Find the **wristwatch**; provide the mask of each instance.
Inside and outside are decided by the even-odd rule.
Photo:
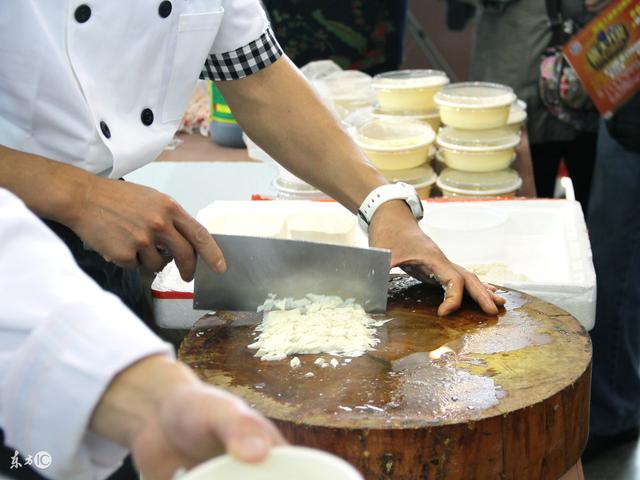
[[[407,205],[416,219],[419,220],[423,218],[423,208],[421,200],[414,187],[408,184],[401,182],[384,185],[376,188],[367,196],[358,210],[357,213],[359,225],[366,234],[374,214],[379,207],[386,202],[393,200],[403,200]]]

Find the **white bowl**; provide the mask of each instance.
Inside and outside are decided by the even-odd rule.
[[[273,448],[268,458],[259,464],[250,464],[241,462],[228,455],[217,457],[198,466],[185,474],[175,476],[175,480],[290,480],[302,478],[306,480],[363,480],[363,478],[355,468],[339,457],[319,450],[303,447],[286,446]]]

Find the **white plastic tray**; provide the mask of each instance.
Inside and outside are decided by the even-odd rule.
[[[589,330],[593,327],[595,319],[596,282],[588,236],[581,208],[577,202],[562,200],[498,200],[500,201],[425,202],[425,219],[433,209],[447,207],[457,203],[489,207],[505,212],[509,218],[494,240],[501,248],[484,249],[487,254],[482,257],[482,263],[504,264],[511,271],[528,277],[526,281],[514,281],[504,280],[501,284],[533,295],[555,304],[571,313]],[[330,212],[356,220],[345,208],[331,202],[281,201],[218,201],[201,210],[196,218],[214,233],[221,233],[274,236],[290,238],[285,219],[289,214],[296,212],[319,218]],[[184,293],[193,290],[175,275],[172,279],[156,279],[153,285],[156,322],[163,328],[189,328],[204,312],[191,310],[192,299],[184,298]],[[336,243],[367,246],[367,238],[355,227],[350,234],[335,235]],[[483,243],[476,243],[469,237],[469,249],[483,249]],[[448,247],[445,242],[439,245],[447,253]],[[172,298],[171,291],[182,293]],[[420,224],[425,228],[426,219]],[[461,260],[453,257],[453,261]]]

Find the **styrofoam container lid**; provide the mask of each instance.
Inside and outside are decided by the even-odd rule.
[[[431,185],[436,182],[437,176],[433,169],[430,165],[424,165],[415,168],[396,170],[385,170],[380,172],[391,182],[404,182],[416,186],[422,186]]]
[[[377,89],[405,89],[430,88],[442,86],[449,83],[449,79],[444,71],[425,69],[417,69],[415,70],[400,70],[387,72],[376,75],[373,79],[373,86]]]
[[[203,463],[186,473],[178,474],[173,478],[177,480],[209,480],[213,479],[224,480],[281,480],[297,478],[304,472],[304,478],[308,480],[363,480],[363,478],[355,468],[344,460],[332,454],[311,448],[291,446],[274,447],[267,458],[263,462],[252,464],[239,461],[228,454],[220,456]]]
[[[515,147],[520,143],[520,134],[507,127],[502,127],[484,130],[464,130],[447,126],[440,129],[437,136],[437,142],[439,146],[452,150],[480,152],[487,151],[503,150]]]
[[[435,134],[433,130],[429,125],[412,121],[395,121],[375,119],[358,127],[355,134],[355,141],[362,148],[380,151],[394,151],[419,148],[434,142],[435,138]]]
[[[437,187],[456,193],[466,195],[480,195],[484,196],[505,194],[519,189],[522,184],[522,180],[518,173],[512,169],[508,169],[492,172],[466,172],[448,168],[442,171],[437,181]]]
[[[439,110],[436,109],[432,110],[392,111],[388,111],[378,107],[373,110],[372,114],[377,118],[393,120],[397,119],[416,120],[424,120],[436,118],[440,118]]]
[[[507,122],[507,125],[514,125],[523,123],[527,119],[526,103],[519,99],[511,105]]]
[[[517,99],[511,87],[495,83],[483,82],[461,82],[448,85],[444,87],[434,96],[434,100],[437,105],[446,107],[470,109],[503,107],[511,104]]]

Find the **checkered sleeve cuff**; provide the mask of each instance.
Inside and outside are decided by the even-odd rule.
[[[234,80],[243,78],[256,72],[270,65],[283,55],[283,51],[276,39],[270,25],[259,38],[242,47],[230,52],[209,55],[206,61],[200,77],[202,79],[208,79],[216,81],[225,80]]]

